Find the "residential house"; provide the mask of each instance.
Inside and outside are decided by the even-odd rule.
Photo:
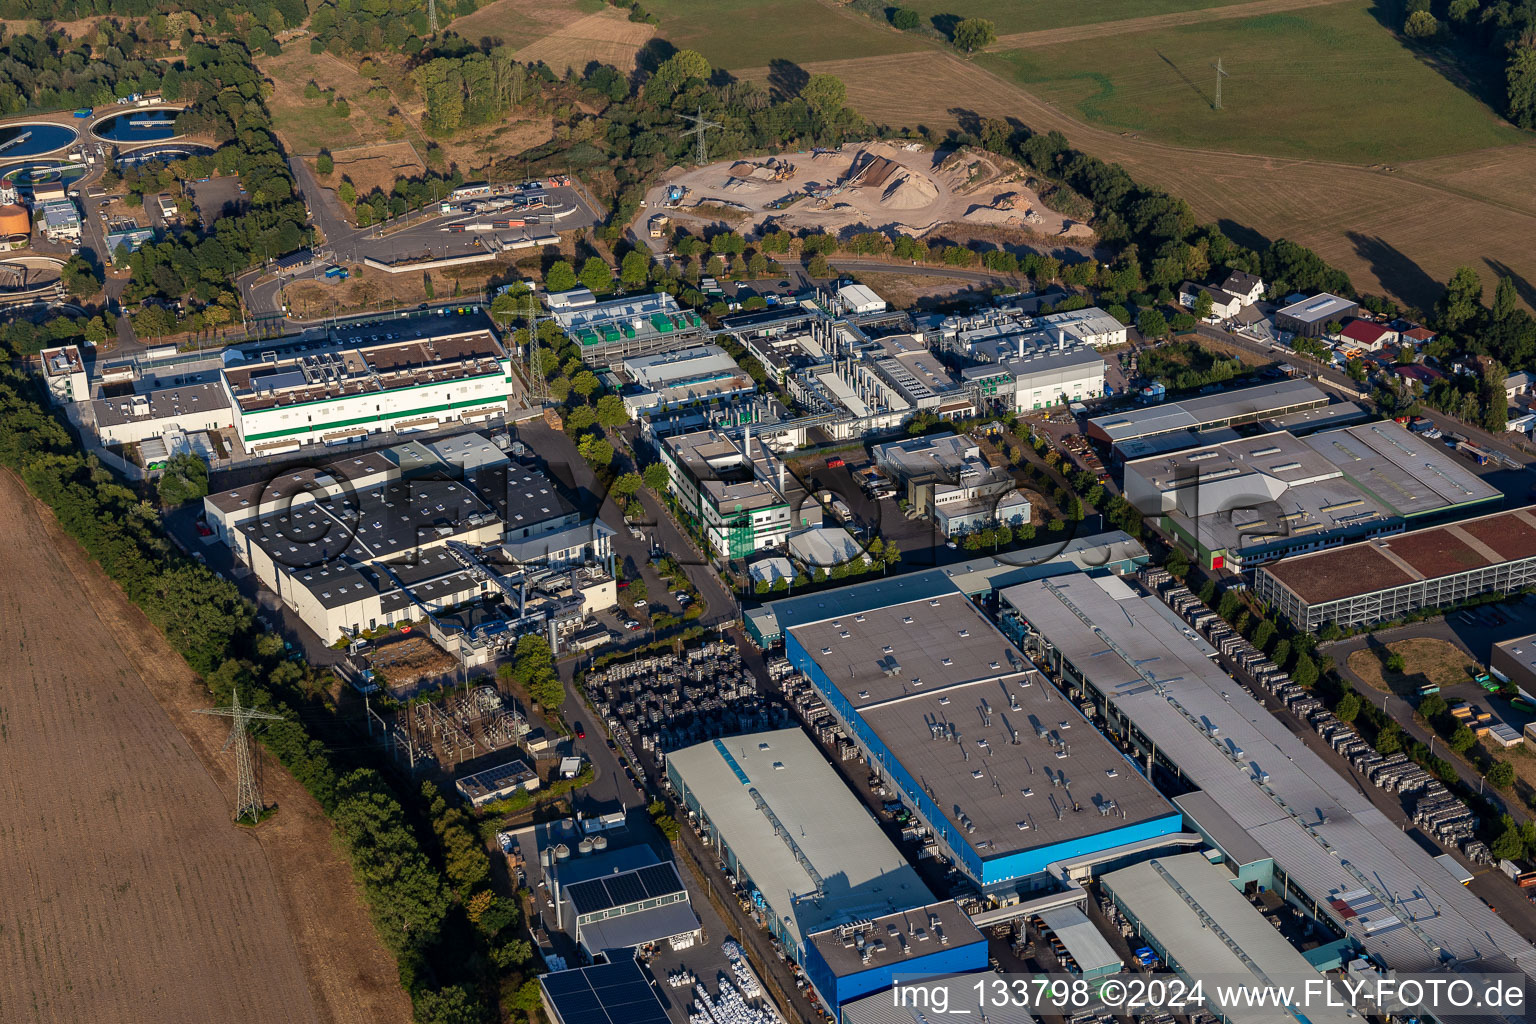
[[[1507,376],[1504,381],[1504,389],[1508,400],[1513,401],[1518,396],[1536,393],[1536,375],[1530,372],[1522,371]]]
[[[1399,334],[1388,326],[1368,320],[1356,319],[1347,324],[1339,335],[1347,348],[1357,348],[1371,352],[1378,351],[1388,345],[1395,344]]]
[[[1220,286],[1220,290],[1237,298],[1243,307],[1257,303],[1264,293],[1264,283],[1259,276],[1240,271],[1233,271]]]
[[[1399,381],[1411,387],[1416,382],[1422,389],[1427,391],[1434,382],[1444,378],[1444,374],[1435,368],[1420,364],[1395,367],[1395,372]]]
[[[1199,295],[1203,293],[1211,298],[1212,306],[1208,319],[1212,322],[1221,322],[1229,319],[1237,314],[1241,308],[1241,299],[1220,289],[1185,281],[1180,287],[1179,296],[1180,304],[1191,310],[1195,308]]]

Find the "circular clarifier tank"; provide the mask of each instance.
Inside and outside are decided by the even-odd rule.
[[[21,157],[36,156],[57,151],[73,144],[78,137],[78,132],[71,128],[60,125],[41,123],[21,123],[0,126],[0,160]]]
[[[174,108],[145,108],[131,110],[103,119],[92,126],[92,132],[97,138],[123,145],[164,141],[176,136],[174,121],[180,111]]]

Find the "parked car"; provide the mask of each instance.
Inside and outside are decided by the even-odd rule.
[[[634,601],[633,606],[638,609],[647,607],[648,603],[644,598]]]

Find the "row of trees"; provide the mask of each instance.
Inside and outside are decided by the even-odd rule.
[[[1422,45],[1445,43],[1471,56],[1472,60],[1489,62],[1497,72],[1502,69],[1506,115],[1522,128],[1536,128],[1536,38],[1531,30],[1536,26],[1536,13],[1529,5],[1508,3],[1504,0],[1406,0],[1402,34]]]

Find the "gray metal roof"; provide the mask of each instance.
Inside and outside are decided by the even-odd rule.
[[[1319,972],[1232,886],[1232,875],[1197,852],[1158,858],[1108,873],[1101,878],[1104,886],[1131,915],[1153,934],[1180,971],[1192,980],[1207,979],[1206,993],[1213,997],[1221,984],[1295,984],[1317,976]],[[1327,1007],[1314,1000],[1305,1007],[1305,1016],[1292,1009],[1293,1020],[1315,1024],[1346,1024],[1360,1019],[1338,1007]],[[1230,1024],[1273,1024],[1279,1014],[1272,1008],[1254,1009],[1236,1005],[1208,1007],[1223,1010]]]
[[[891,966],[898,968],[907,959],[986,940],[956,901],[946,900],[838,928],[826,929],[809,937],[834,975],[842,977]]]
[[[1254,420],[1300,405],[1311,404],[1324,405],[1328,400],[1327,395],[1306,380],[1285,380],[1234,390],[1227,390],[1208,395],[1093,418],[1089,422],[1105,434],[1111,442],[1154,434],[1238,421]]]
[[[1073,576],[1020,584],[1001,595],[1199,787],[1205,790],[1288,873],[1291,882],[1325,906],[1341,899],[1352,911],[1335,915],[1345,934],[1395,970],[1436,971],[1450,962],[1487,958],[1536,977],[1536,949],[1435,863],[1431,857],[1376,808],[1354,779],[1345,779],[1149,607],[1142,596],[1116,601],[1089,577]]]
[[[1075,905],[1042,910],[1040,916],[1047,927],[1056,934],[1078,965],[1081,973],[1088,975],[1098,974],[1110,968],[1119,968],[1123,966],[1122,960],[1081,910]]]
[[[1285,316],[1308,323],[1321,323],[1357,308],[1359,304],[1354,301],[1336,296],[1329,293],[1320,293],[1284,307],[1276,311],[1276,316]]]
[[[1262,421],[1261,426],[1267,430],[1287,430],[1299,436],[1308,432],[1326,428],[1342,426],[1371,418],[1372,413],[1359,403],[1345,401],[1332,403],[1323,407],[1298,411]]]
[[[618,949],[627,949],[697,931],[700,927],[700,922],[689,902],[681,901],[587,924],[579,927],[579,941],[590,952]]]
[[[1374,496],[1398,515],[1409,517],[1500,497],[1502,493],[1470,470],[1465,462],[1440,445],[1432,444],[1390,419],[1346,427],[1310,435],[1304,442],[1341,469],[1355,486]]]
[[[1233,862],[1240,866],[1259,862],[1270,859],[1270,854],[1243,829],[1209,792],[1197,790],[1174,798],[1174,802],[1206,837]]]
[[[699,744],[668,754],[669,772],[674,770],[776,914],[788,918],[787,927],[796,943],[812,932],[849,921],[934,902],[932,894],[802,730],[795,728],[747,734]]]
[[[1076,708],[1043,683],[1033,666],[962,593],[952,593],[880,607],[792,627],[789,632],[914,778],[921,779],[954,828],[984,859],[1088,836],[1167,815],[1172,808]]]

